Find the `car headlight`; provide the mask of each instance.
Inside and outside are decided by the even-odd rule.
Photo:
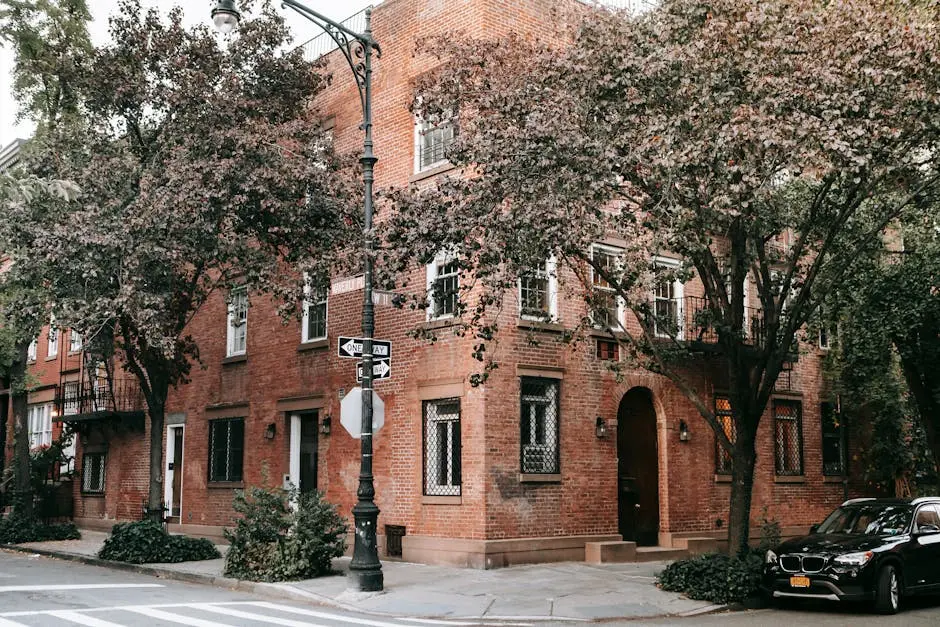
[[[865,551],[838,556],[834,558],[833,562],[838,565],[843,566],[849,566],[858,567],[863,566],[871,560],[874,554],[872,551]]]
[[[765,557],[765,564],[770,565],[776,565],[778,561],[778,556],[771,550],[767,550]]]

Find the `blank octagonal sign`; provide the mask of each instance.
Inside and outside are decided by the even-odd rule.
[[[362,388],[357,386],[349,391],[341,402],[341,424],[354,439],[360,439],[361,435],[362,414]],[[372,393],[373,415],[372,425],[374,434],[381,429],[385,421],[385,414],[384,402],[373,389]]]

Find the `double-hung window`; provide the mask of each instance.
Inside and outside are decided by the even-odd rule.
[[[50,446],[52,443],[52,404],[43,404],[29,405],[27,411],[28,433],[30,449],[45,446]]]
[[[38,343],[36,339],[33,339],[28,346],[27,351],[27,361],[36,361],[38,348]]]
[[[733,445],[736,439],[736,433],[730,401],[728,397],[715,395],[715,417],[718,424]],[[732,455],[721,445],[716,436],[716,474],[725,475],[731,474],[732,470]]]
[[[47,358],[55,358],[58,354],[59,330],[52,321],[50,324],[47,336]]]
[[[682,281],[661,275],[664,273],[678,269],[679,263],[674,260],[663,258],[654,259],[653,329],[656,337],[682,339],[683,335],[682,313],[683,293],[683,286]]]
[[[846,444],[846,429],[842,422],[844,418],[837,412],[835,404],[825,401],[821,406],[823,474],[829,476],[842,476],[846,474],[847,449]]]
[[[522,474],[559,474],[559,380],[553,379],[521,377],[520,415],[521,438],[520,465]]]
[[[423,402],[424,447],[424,494],[430,496],[461,496],[461,470],[460,400],[455,398]]]
[[[70,335],[69,352],[73,353],[81,351],[83,346],[81,334],[74,329],[70,329]]]
[[[520,317],[527,320],[543,321],[556,320],[558,316],[557,307],[557,286],[556,263],[553,256],[542,264],[523,273],[519,280],[519,291]]]
[[[228,306],[227,327],[227,357],[246,354],[247,341],[248,294],[246,288],[242,287],[231,290],[230,301]]]
[[[800,401],[775,399],[773,403],[774,420],[775,468],[777,475],[803,475],[802,429],[801,420],[802,414]]]
[[[306,343],[326,339],[327,335],[328,288],[315,288],[308,283],[305,286],[305,296],[302,325],[302,342]]]
[[[428,319],[433,320],[453,317],[456,313],[459,300],[459,269],[457,261],[451,255],[440,253],[427,268],[427,280],[429,296]]]
[[[209,482],[235,482],[242,481],[243,471],[244,437],[244,418],[231,418],[209,421]]]
[[[415,172],[421,172],[447,163],[446,150],[453,142],[456,135],[456,127],[453,121],[449,121],[438,124],[432,124],[423,120],[416,123]]]
[[[106,454],[102,452],[96,453],[84,453],[82,463],[82,492],[85,493],[99,494],[104,492],[105,488],[105,474]]]
[[[614,286],[607,277],[619,275],[621,263],[621,250],[610,246],[594,245],[591,251],[593,264],[591,268],[591,275],[593,291],[591,300],[592,306],[591,316],[595,326],[605,329],[621,330],[621,300],[618,296]]]

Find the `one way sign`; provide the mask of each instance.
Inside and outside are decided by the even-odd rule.
[[[338,357],[362,359],[363,354],[363,338],[358,338],[346,337],[340,336],[338,339]],[[377,359],[389,359],[391,356],[391,342],[382,340],[373,339],[372,343],[373,349],[373,356]]]
[[[380,359],[373,362],[373,380],[387,379],[390,378],[391,372],[390,360],[384,359]],[[362,383],[363,375],[363,363],[360,361],[357,365],[357,381]]]

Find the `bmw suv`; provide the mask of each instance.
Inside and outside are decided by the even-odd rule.
[[[812,527],[808,536],[789,540],[766,553],[763,581],[764,590],[772,599],[805,598],[838,600],[873,600],[878,613],[892,614],[898,611],[902,596],[940,591],[940,497],[912,499],[855,499],[847,501],[834,511],[820,524]]]

